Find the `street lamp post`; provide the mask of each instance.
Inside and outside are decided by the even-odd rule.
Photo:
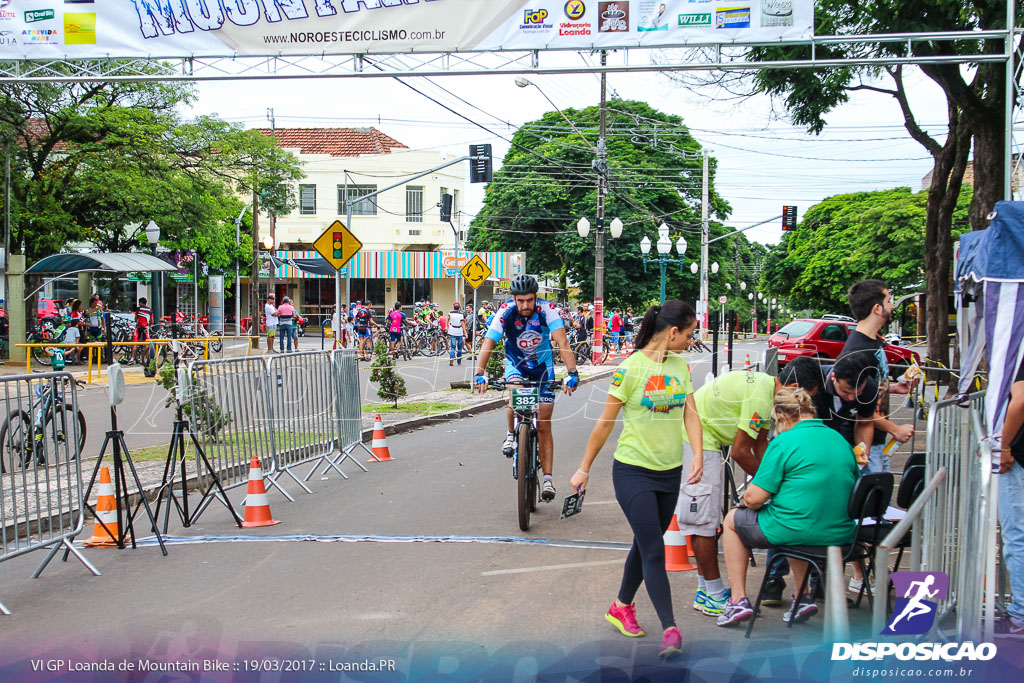
[[[656,245],[659,256],[655,258],[646,258],[651,250],[651,240],[645,235],[640,244],[645,272],[649,263],[658,263],[660,271],[660,304],[664,304],[666,297],[666,268],[668,264],[678,264],[681,274],[687,245],[685,238],[681,237],[676,241],[676,248],[680,258],[676,259],[667,258],[672,248],[672,242],[669,236],[669,227],[663,222],[658,229],[659,237]]]
[[[603,204],[597,219],[598,227],[595,239],[598,252],[595,267],[594,304],[594,337],[592,349],[592,361],[595,365],[601,362],[603,351],[603,269],[604,253]],[[590,233],[591,225],[587,217],[581,217],[577,223],[577,232],[580,237],[586,239]],[[612,238],[616,239],[621,236],[624,225],[620,218],[616,217],[610,222],[609,229]]]
[[[156,272],[151,275],[152,291],[152,309],[155,321],[159,322],[162,317],[162,272]],[[152,250],[152,254],[156,257],[160,233],[160,228],[152,219],[147,225],[145,229],[145,233]]]

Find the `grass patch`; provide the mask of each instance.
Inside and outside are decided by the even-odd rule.
[[[213,461],[218,451],[222,457],[230,457],[234,454],[247,454],[270,451],[270,443],[268,437],[262,437],[262,442],[257,443],[261,437],[250,433],[234,432],[222,435],[217,443],[211,443],[199,439],[209,458]],[[279,452],[319,444],[329,439],[326,434],[310,431],[300,432],[279,430],[275,432],[275,443]],[[137,462],[165,462],[170,444],[165,444],[134,449],[130,451],[132,459]],[[194,446],[186,433],[185,440],[188,461],[194,461],[196,455]],[[108,456],[112,456],[112,451],[108,451]]]
[[[400,404],[397,410],[392,405],[382,404],[372,404],[362,406],[363,413],[414,413],[428,415],[440,414],[464,407],[458,404],[442,402],[410,402]]]

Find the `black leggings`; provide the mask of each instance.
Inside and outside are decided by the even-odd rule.
[[[642,582],[646,584],[648,593],[664,629],[675,626],[669,582],[665,564],[664,535],[669,526],[677,504],[682,468],[665,471],[656,471],[615,461],[613,465],[613,482],[616,497],[634,534],[633,543],[626,560],[618,598],[624,604],[631,604]]]

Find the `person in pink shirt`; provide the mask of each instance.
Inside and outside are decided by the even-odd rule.
[[[292,326],[294,321],[295,313],[294,307],[289,296],[283,296],[281,305],[277,308],[277,315],[279,323],[279,346],[280,352],[285,353],[285,341],[287,338],[287,352],[292,352]]]

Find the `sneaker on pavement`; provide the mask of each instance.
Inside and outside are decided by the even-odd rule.
[[[783,621],[789,623],[791,620],[795,622],[805,621],[818,612],[818,608],[811,593],[805,593],[797,607],[797,600],[794,596],[790,609],[783,615]]]
[[[783,594],[786,585],[783,579],[776,577],[771,577],[766,585],[761,604],[772,607],[782,606],[783,601]]]
[[[695,595],[695,598],[692,606],[694,610],[702,612],[707,596],[706,592],[698,589]]]
[[[994,636],[1000,638],[1007,638],[1024,639],[1024,623],[1017,622],[1008,616],[996,620],[994,627]]]
[[[638,624],[636,620],[636,612],[635,603],[622,607],[617,607],[614,601],[605,616],[606,620],[612,624],[619,630],[621,634],[627,637],[636,637],[645,636],[645,631]]]
[[[715,598],[712,594],[705,593],[704,605],[702,610],[703,614],[710,616],[718,616],[722,614],[728,604],[731,592],[727,589],[723,594],[721,598]]]
[[[556,498],[556,490],[551,480],[545,480],[542,482],[541,499],[545,502],[550,502]]]
[[[847,587],[849,592],[855,594],[859,594],[863,585],[863,579],[859,579],[851,578]],[[875,593],[875,587],[874,583],[869,583],[868,587],[870,589],[873,596]],[[823,594],[820,599],[824,599]],[[817,593],[814,597],[818,598]],[[868,592],[865,589],[865,594]]]
[[[718,626],[727,627],[752,618],[754,611],[748,598],[744,597],[734,604],[730,599],[722,614],[718,617],[716,622]]]
[[[681,654],[682,639],[679,631],[677,627],[672,627],[664,631],[661,649],[658,654],[662,657],[669,657]]]
[[[502,452],[507,458],[511,458],[515,454],[516,444],[515,436],[511,434],[508,434],[502,445]]]

